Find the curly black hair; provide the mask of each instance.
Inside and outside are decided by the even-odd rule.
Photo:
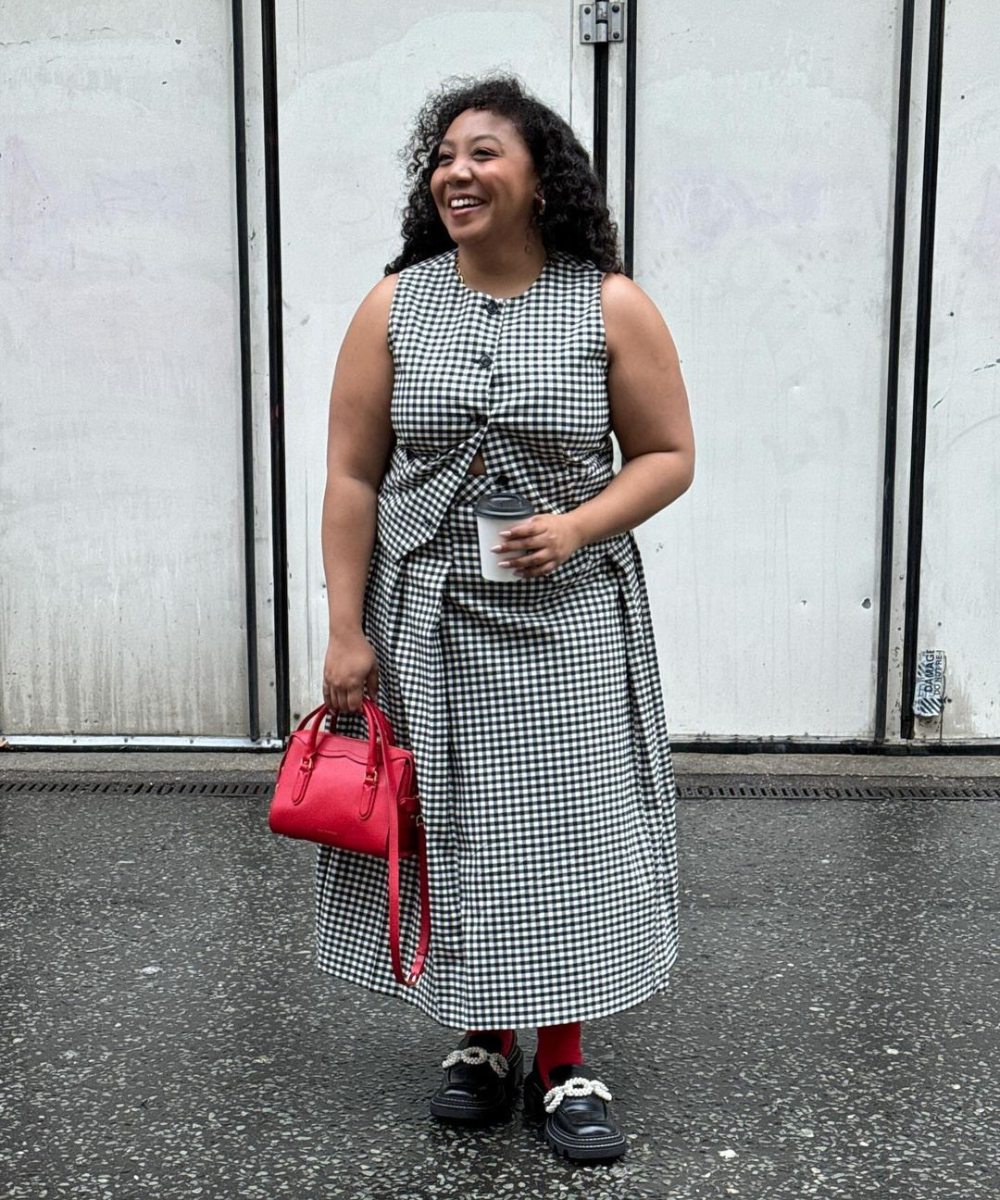
[[[559,250],[593,262],[604,272],[622,272],[617,229],[609,214],[604,193],[587,153],[566,121],[527,91],[516,75],[492,74],[479,78],[457,77],[444,81],[439,91],[431,95],[420,110],[413,134],[403,154],[410,189],[402,223],[403,250],[385,269],[386,276],[454,247],[429,191],[439,144],[453,120],[467,109],[487,110],[512,122],[528,146],[546,202],[544,215],[535,215],[544,246],[549,251]]]

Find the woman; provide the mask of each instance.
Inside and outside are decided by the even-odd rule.
[[[384,708],[400,744],[414,751],[428,846],[432,935],[426,971],[414,989],[398,985],[389,968],[384,863],[320,846],[316,872],[317,965],[327,972],[412,1002],[441,1024],[465,1031],[430,1105],[435,1117],[460,1123],[487,1122],[508,1113],[523,1072],[517,1027],[537,1028],[537,1053],[524,1085],[525,1109],[543,1118],[549,1145],[572,1159],[615,1158],[627,1147],[610,1107],[611,1093],[582,1057],[581,1023],[637,1004],[665,988],[677,946],[674,780],[642,562],[631,530],[680,496],[693,481],[694,445],[687,400],[672,337],[653,303],[621,272],[614,228],[585,152],[566,123],[506,76],[446,88],[423,107],[412,142],[402,252],[362,303],[345,336],[332,385],[323,544],[331,620],[323,689],[341,732],[364,737],[363,690]],[[480,496],[511,491],[529,500],[535,514],[504,531],[492,551],[516,580],[499,584],[482,576],[473,506]],[[404,931],[415,944],[419,904],[411,860],[407,861]],[[612,428],[626,464],[613,473]]]

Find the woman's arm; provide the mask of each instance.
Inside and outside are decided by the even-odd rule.
[[[378,492],[394,442],[389,409],[393,384],[393,364],[387,341],[388,315],[398,276],[390,275],[381,280],[362,302],[347,331],[339,353],[331,389],[328,432],[327,477],[322,516],[322,548],[328,600],[330,633],[341,635],[360,631],[365,585],[375,538]]]
[[[602,301],[609,360],[608,387],[612,426],[622,451],[623,468],[599,495],[569,512],[581,545],[607,538],[634,528],[675,500],[689,488],[694,477],[695,447],[687,396],[673,339],[654,302],[633,282],[622,274],[608,274],[602,283]]]

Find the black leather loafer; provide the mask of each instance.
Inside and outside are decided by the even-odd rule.
[[[627,1140],[609,1112],[608,1104],[612,1094],[582,1063],[557,1066],[548,1073],[553,1087],[546,1090],[537,1069],[535,1063],[524,1084],[524,1104],[526,1114],[545,1120],[545,1139],[558,1154],[575,1161],[616,1159],[626,1153]],[[546,1109],[546,1095],[550,1098],[551,1112]]]
[[[430,1112],[440,1120],[461,1124],[486,1124],[509,1114],[523,1076],[523,1055],[515,1033],[513,1046],[507,1056],[499,1054],[502,1042],[497,1035],[482,1034],[471,1040],[467,1034],[456,1050],[447,1056],[442,1064],[444,1075],[442,1085],[430,1100]]]

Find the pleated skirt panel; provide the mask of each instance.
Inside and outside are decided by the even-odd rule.
[[[435,538],[394,567],[377,547],[366,591],[365,627],[380,661],[379,703],[393,723],[398,743],[413,748],[427,830],[432,904],[432,939],[427,971],[415,989],[397,984],[388,963],[385,863],[320,846],[316,864],[316,948],[320,969],[415,1004],[440,1023],[458,1028],[513,1027],[591,1019],[633,1006],[666,988],[678,945],[674,784],[647,612],[633,611],[646,594],[642,576],[623,581],[621,559],[607,554],[602,543],[584,547],[548,577],[500,583],[482,579],[473,503],[491,484],[486,476],[471,476],[461,485]],[[404,869],[405,945],[415,945],[418,911],[414,863]],[[358,736],[366,733],[360,716],[346,713],[337,728]]]

